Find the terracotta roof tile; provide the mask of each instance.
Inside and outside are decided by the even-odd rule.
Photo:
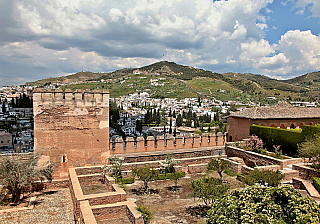
[[[265,107],[259,107],[249,108],[242,111],[238,111],[231,114],[229,117],[237,117],[255,119],[286,119],[295,118],[293,119],[300,118],[320,118],[320,108],[316,108],[302,107],[304,108],[296,107],[292,106],[292,105],[285,101],[280,101],[277,105],[273,106]]]

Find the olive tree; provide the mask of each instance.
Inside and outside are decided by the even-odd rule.
[[[178,162],[172,157],[172,154],[168,154],[167,153],[166,158],[164,162],[160,162],[160,164],[163,169],[165,173],[171,173],[175,172],[175,170],[174,166],[177,165]]]
[[[202,201],[207,205],[213,203],[214,199],[223,195],[229,190],[230,186],[228,183],[223,183],[221,179],[219,178],[208,177],[204,177],[202,178],[197,180],[191,181],[191,187],[192,193],[189,195],[195,198],[198,198],[198,200]]]
[[[133,169],[132,171],[133,175],[139,177],[140,180],[144,182],[144,192],[148,194],[149,193],[149,189],[148,182],[154,179],[154,178],[158,177],[159,173],[159,171],[153,168],[149,167],[146,167],[138,169]]]
[[[312,162],[314,168],[320,169],[320,136],[319,134],[308,138],[298,146],[298,152],[299,156],[307,158],[309,158],[310,162]]]
[[[28,154],[30,155],[9,156],[5,156],[1,158],[0,163],[0,179],[4,189],[6,189],[11,193],[12,197],[12,202],[19,202],[21,196],[24,192],[28,192],[32,190],[32,185],[38,181],[42,181],[46,179],[51,182],[52,178],[53,168],[53,164],[46,164],[40,168],[39,163],[39,155],[35,154]]]
[[[185,177],[185,172],[183,171],[179,172],[168,173],[167,176],[170,180],[174,181],[175,184],[174,189],[175,190],[179,189],[178,188],[178,180],[179,180],[184,177]]]
[[[222,181],[224,181],[222,173],[227,169],[231,168],[232,166],[231,162],[227,160],[223,159],[219,157],[220,158],[214,159],[213,159],[208,163],[207,168],[208,171],[217,171]]]

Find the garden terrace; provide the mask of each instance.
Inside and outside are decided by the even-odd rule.
[[[70,189],[73,202],[73,205],[76,217],[79,223],[88,224],[96,223],[105,221],[110,219],[116,216],[117,218],[122,217],[126,219],[131,223],[142,224],[143,222],[142,216],[137,212],[135,204],[131,201],[127,201],[127,196],[124,190],[118,186],[115,182],[114,178],[106,176],[105,181],[105,192],[99,193],[93,191],[87,194],[84,194],[82,188],[84,186],[95,184],[101,184],[100,180],[102,176],[99,174],[93,174],[77,175],[76,168],[70,168],[69,173]]]

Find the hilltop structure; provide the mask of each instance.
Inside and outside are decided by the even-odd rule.
[[[250,125],[254,124],[257,125],[282,128],[284,129],[300,127],[301,129],[305,125],[312,125],[320,123],[320,108],[299,107],[295,107],[285,101],[282,101],[274,106],[262,107],[256,107],[247,109],[240,111],[235,112],[228,116],[227,121],[227,131],[228,135],[227,140],[230,142],[234,141],[238,141],[247,138],[250,134]]]
[[[76,90],[74,93],[70,90],[66,90],[64,94],[61,89],[51,90],[53,89],[36,89],[33,94],[34,118],[34,138],[35,152],[39,153],[46,159],[59,165],[56,171],[56,177],[66,177],[68,173],[68,167],[77,167],[89,164],[91,165],[104,164],[109,155],[109,92],[104,90],[84,91]]]

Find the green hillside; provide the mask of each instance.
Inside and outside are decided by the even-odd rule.
[[[68,76],[56,78],[50,78],[26,84],[31,85],[44,86],[50,84],[60,83],[66,84],[61,88],[82,89],[109,89],[111,97],[116,97],[136,92],[146,92],[150,93],[152,97],[158,98],[173,97],[181,98],[188,97],[197,97],[197,96],[209,98],[215,97],[216,99],[227,100],[239,100],[246,101],[251,100],[264,103],[272,103],[271,97],[276,97],[276,101],[280,99],[299,100],[309,100],[307,101],[319,100],[320,92],[320,72],[311,73],[288,80],[277,80],[262,75],[235,73],[228,73],[220,74],[205,70],[177,64],[173,62],[163,61],[139,68],[122,69],[108,73],[81,72]],[[141,74],[133,74],[136,69]]]

